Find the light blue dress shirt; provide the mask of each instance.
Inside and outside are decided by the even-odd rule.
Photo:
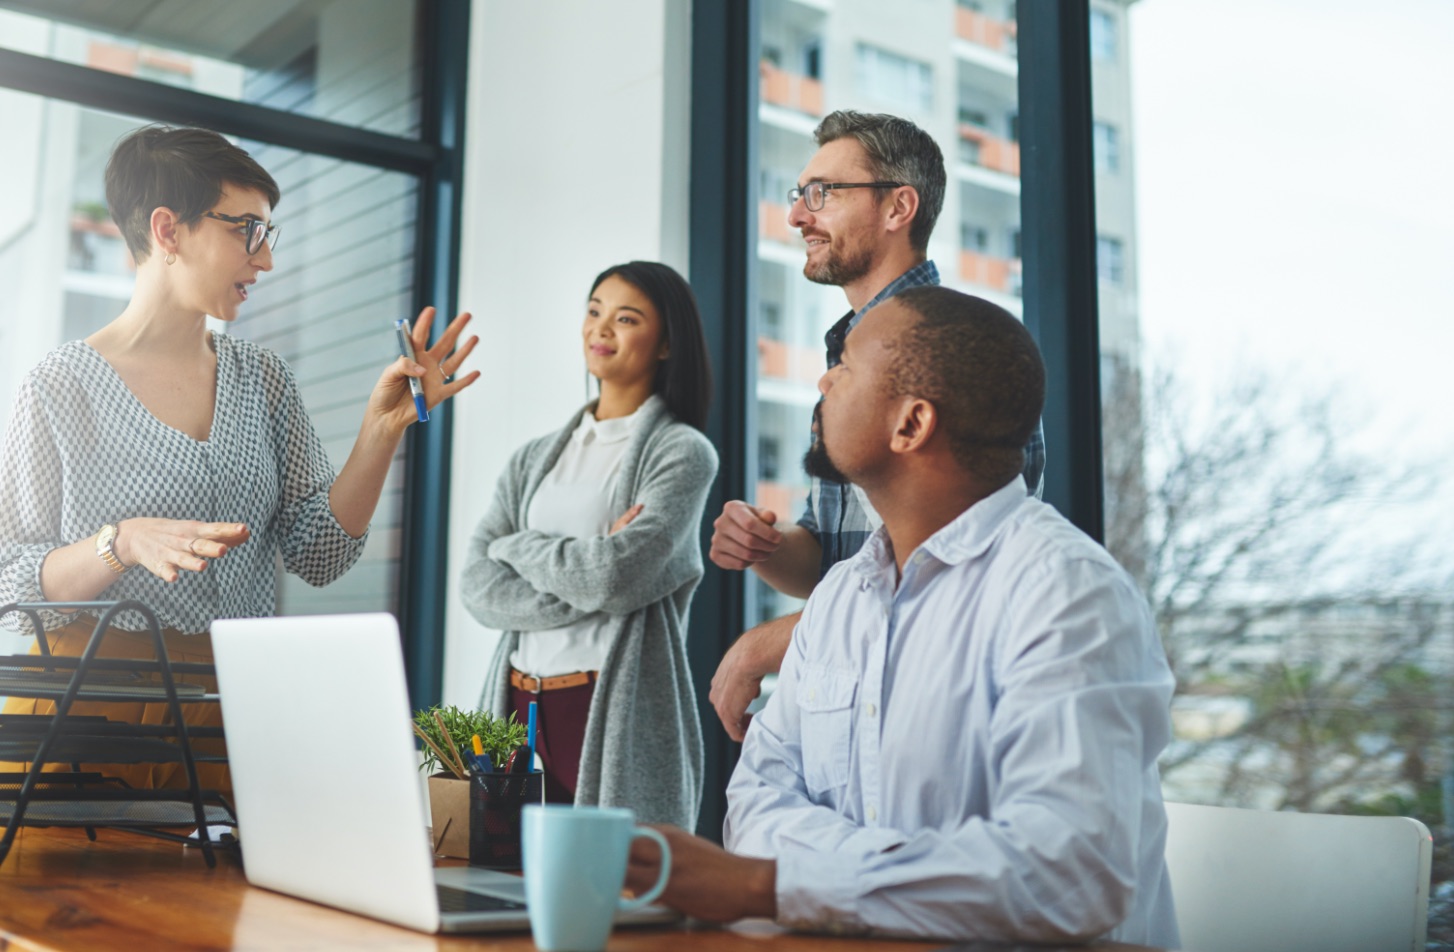
[[[1108,554],[1050,507],[1028,496],[1019,477],[934,534],[908,559],[900,583],[887,534],[881,528],[855,557],[835,566],[814,591],[795,633],[773,697],[752,723],[729,788],[725,843],[734,852],[777,860],[778,921],[808,930],[964,940],[1054,940],[1099,937],[1175,948],[1179,940],[1164,857],[1166,825],[1156,760],[1169,738],[1173,681],[1144,598]]]

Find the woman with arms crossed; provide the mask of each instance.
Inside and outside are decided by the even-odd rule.
[[[407,378],[420,377],[430,407],[474,382],[477,371],[446,384],[477,341],[453,349],[469,315],[457,317],[433,348],[426,347],[434,310],[426,308],[412,329],[417,362],[400,357],[384,371],[368,400],[357,442],[336,479],[302,403],[291,369],[278,356],[251,342],[207,330],[206,317],[234,321],[260,274],[272,270],[277,229],[269,221],[280,197],[276,181],[245,152],[210,130],[148,126],[120,140],[106,167],[107,202],[137,264],[134,295],[121,315],[89,338],[62,344],[27,375],[19,389],[0,464],[0,603],[137,599],[157,613],[171,659],[211,662],[209,628],[214,618],[271,615],[276,604],[275,559],[313,585],[326,585],[347,571],[359,556],[393,455],[416,413]],[[40,614],[55,653],[80,654],[95,620],[51,610]],[[154,649],[146,633],[113,630],[102,643],[101,655],[151,657]],[[76,711],[137,720],[161,717],[162,705],[77,705]],[[166,766],[125,769],[132,786],[165,785],[178,772]],[[50,703],[14,698],[5,711],[45,713]],[[214,767],[205,785],[226,787],[226,773]],[[200,716],[220,717],[218,704],[196,705]],[[23,616],[11,612],[3,623],[27,631]],[[117,624],[144,627],[140,618],[120,617]]]
[[[718,460],[704,433],[711,376],[696,302],[686,282],[665,264],[632,262],[603,271],[593,284],[581,333],[588,372],[600,382],[600,399],[584,408],[562,429],[517,450],[498,482],[494,502],[472,538],[461,586],[466,607],[482,624],[505,631],[489,670],[480,706],[499,715],[514,712],[523,722],[530,701],[539,703],[539,748],[546,774],[547,801],[631,807],[641,822],[671,822],[694,828],[701,795],[703,760],[701,731],[685,650],[687,608],[703,570],[699,539],[700,518]]]

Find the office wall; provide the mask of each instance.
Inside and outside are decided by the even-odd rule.
[[[538,4],[476,0],[472,14],[460,301],[476,316],[472,328],[482,339],[471,364],[484,374],[455,404],[444,701],[474,705],[497,634],[477,624],[459,604],[459,575],[471,533],[492,499],[495,481],[514,449],[534,437],[561,427],[587,396],[579,330],[591,279],[609,264],[636,258],[662,260],[686,273],[690,55],[690,0],[632,0]]]

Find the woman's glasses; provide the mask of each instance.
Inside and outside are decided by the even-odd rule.
[[[270,249],[276,250],[280,227],[253,217],[232,216],[208,211],[201,217],[210,218],[231,224],[247,226],[246,252],[250,255],[257,253],[265,240]]]

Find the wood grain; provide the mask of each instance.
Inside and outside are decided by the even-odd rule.
[[[535,948],[527,934],[463,937],[429,936],[249,886],[234,855],[221,854],[216,869],[208,870],[198,850],[118,831],[100,830],[94,844],[80,830],[25,828],[0,869],[0,948],[49,952],[137,950],[387,950],[402,952],[472,949],[524,952]],[[921,952],[944,947],[944,943],[841,939],[790,934],[767,922],[748,921],[723,930],[712,926],[628,928],[614,933],[607,948],[613,952],[664,952],[689,948],[694,952],[829,952],[869,948],[891,952]],[[1102,952],[1133,952],[1141,947],[1110,944],[1096,946]],[[1011,947],[979,944],[960,948],[991,952]],[[1035,946],[1036,952],[1055,952],[1051,947]]]

